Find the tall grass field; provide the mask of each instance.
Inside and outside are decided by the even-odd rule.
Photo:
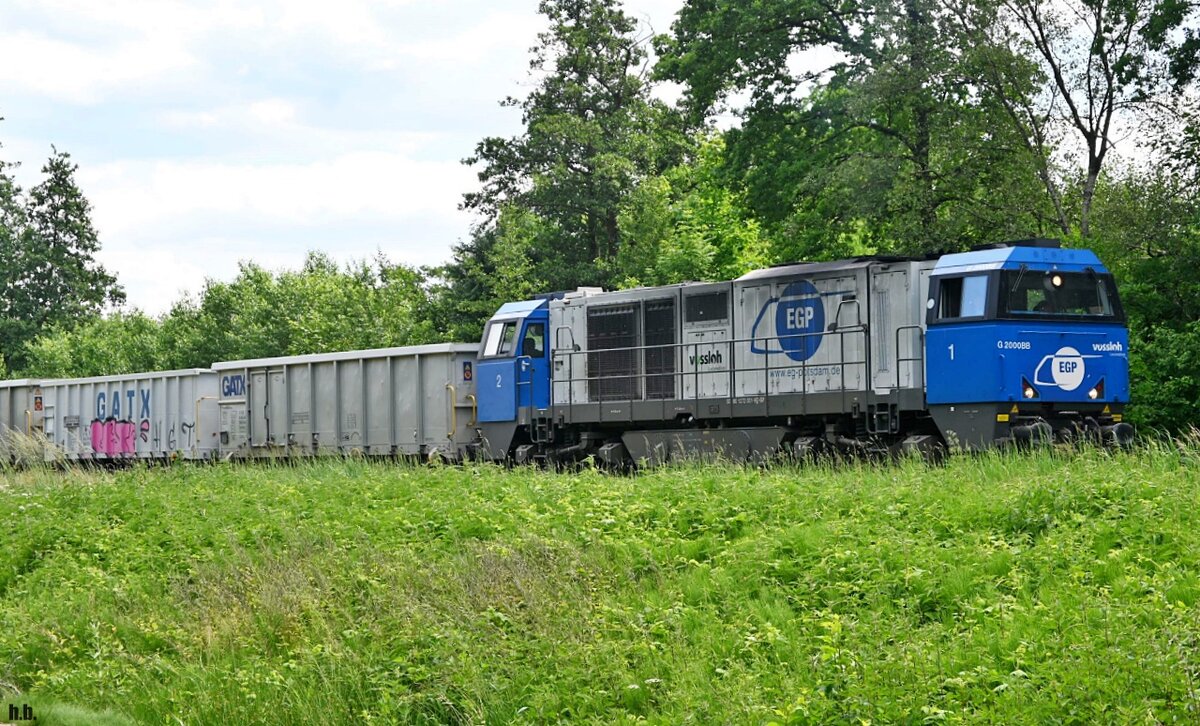
[[[439,468],[340,460],[291,467],[222,465],[108,472],[37,470],[5,473],[0,480],[0,720],[32,712],[40,726],[59,724],[689,723],[702,724],[1015,724],[1200,723],[1200,451],[1195,445],[1160,444],[1116,454],[1093,450],[954,458],[939,468],[916,462],[756,468],[690,465],[626,477],[477,466]]]

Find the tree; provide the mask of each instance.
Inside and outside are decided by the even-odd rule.
[[[284,316],[288,327],[287,354],[299,354],[387,347],[429,342],[434,338],[429,318],[425,276],[421,272],[400,264],[393,264],[381,253],[369,261],[352,262],[341,269],[330,257],[317,253],[310,253],[301,271],[281,273],[277,279],[288,314]]]
[[[566,255],[554,245],[556,229],[535,213],[515,205],[508,205],[501,210],[494,222],[479,225],[474,229],[470,242],[454,247],[454,261],[429,272],[437,281],[430,292],[433,305],[433,326],[447,340],[470,341],[478,338],[485,322],[505,302],[528,299],[534,295],[557,289],[549,278],[556,267],[566,267]]]
[[[1146,170],[1130,165],[1103,172],[1096,187],[1093,217],[1093,246],[1116,276],[1130,331],[1131,404],[1128,418],[1139,427],[1178,431],[1200,423],[1200,377],[1195,373],[1200,356],[1200,280],[1194,272],[1200,265],[1200,198],[1193,180],[1200,164],[1177,156],[1185,145],[1179,143],[1161,148]],[[1166,163],[1174,156],[1176,164]]]
[[[382,253],[371,260],[351,263],[343,268],[325,254],[310,252],[301,270],[272,272],[250,262],[240,263],[238,276],[230,282],[208,280],[198,297],[186,297],[176,302],[162,322],[164,356],[175,367],[210,366],[212,362],[427,343],[435,340],[425,275],[417,270],[390,262]]]
[[[208,281],[199,296],[179,299],[168,314],[156,320],[135,311],[94,318],[73,327],[55,326],[29,343],[24,375],[46,377],[102,375],[139,371],[203,367],[222,361],[418,344],[436,341],[425,275],[419,271],[389,261],[382,255],[341,267],[326,255],[310,252],[302,269],[271,272],[251,263],[242,263],[238,277],[229,282]]]
[[[693,280],[726,280],[771,263],[770,243],[760,225],[746,207],[744,196],[724,179],[724,140],[719,134],[700,138],[695,157],[663,174],[643,181],[622,206],[619,223],[625,243],[612,266],[611,278],[623,286],[661,285]]]
[[[99,314],[107,305],[118,305],[125,300],[124,292],[113,277],[93,258],[99,249],[99,239],[90,219],[91,207],[74,180],[77,167],[66,153],[56,150],[42,169],[45,179],[31,190],[22,210],[15,209],[20,191],[0,169],[0,228],[0,269],[0,346],[8,355],[13,369],[24,367],[25,344],[53,325],[69,327],[80,321]]]
[[[994,103],[972,83],[972,48],[954,28],[952,14],[937,0],[905,0],[901,3],[770,0],[749,4],[728,0],[690,0],[682,10],[671,37],[659,38],[659,76],[686,83],[688,105],[695,119],[712,114],[733,92],[749,91],[740,126],[728,134],[730,165],[741,170],[750,205],[784,244],[821,255],[844,254],[848,249],[879,248],[916,252],[959,247],[1014,233],[1038,231],[1041,200],[1028,193],[1036,183],[1020,150],[996,128]],[[830,67],[803,73],[793,72],[797,52],[831,47],[839,57]]]
[[[612,260],[619,252],[623,242],[618,218],[622,202],[641,179],[663,171],[678,160],[683,141],[669,108],[651,99],[645,77],[646,52],[636,35],[636,23],[612,0],[541,0],[538,10],[550,20],[550,29],[540,34],[530,65],[538,86],[523,100],[509,98],[504,105],[521,107],[524,132],[515,138],[486,137],[466,163],[480,165],[481,190],[465,195],[464,208],[482,213],[485,225],[494,224],[504,211],[518,209],[534,214],[548,231],[529,252],[538,279],[556,290],[600,282],[596,260]],[[468,261],[473,255],[472,244],[487,244],[492,233],[485,229],[457,252],[456,260]]]
[[[1001,0],[995,13],[976,13],[972,35],[1009,52],[1010,56],[1035,58],[1050,89],[1042,94],[1003,92],[1009,104],[1009,119],[1028,146],[1036,147],[1043,158],[1048,158],[1047,136],[1054,133],[1051,123],[1058,121],[1076,133],[1083,148],[1084,162],[1078,214],[1078,233],[1086,239],[1092,235],[1092,211],[1097,185],[1120,133],[1117,128],[1122,120],[1133,121],[1135,113],[1175,113],[1168,95],[1177,92],[1192,80],[1200,41],[1190,26],[1195,20],[1195,4],[1169,0]],[[1009,91],[1024,84],[1027,71],[1011,61],[985,78]],[[1062,196],[1052,176],[1042,169],[1040,174],[1051,200],[1056,204],[1063,234],[1070,234],[1071,224],[1061,202]]]
[[[22,376],[35,378],[81,377],[132,373],[177,368],[164,359],[159,322],[135,310],[128,313],[117,312],[105,317],[92,318],[71,328],[53,328],[38,336],[26,346],[26,361]]]

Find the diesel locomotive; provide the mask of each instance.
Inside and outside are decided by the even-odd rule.
[[[14,457],[11,432],[39,434],[46,458],[79,460],[287,458],[336,454],[559,462],[589,458],[615,469],[699,455],[754,461],[779,454],[922,452],[926,454],[1088,438],[1112,445],[1128,444],[1134,431],[1122,418],[1129,396],[1128,335],[1114,279],[1094,253],[1045,240],[1028,240],[928,258],[867,257],[831,262],[790,264],[754,271],[732,281],[683,284],[607,292],[591,287],[503,305],[484,326],[481,342],[393,348],[215,363],[211,368],[80,379],[0,382],[0,457]]]
[[[1129,394],[1127,330],[1113,277],[1092,251],[1064,248],[1052,240],[1026,240],[927,259],[869,257],[833,262],[786,265],[755,271],[731,282],[686,284],[611,292],[585,289],[546,299],[504,305],[488,323],[478,352],[479,453],[487,459],[559,459],[593,455],[607,465],[662,461],[674,456],[716,453],[740,460],[779,452],[937,450],[947,446],[971,450],[1089,436],[1116,445],[1129,443],[1134,429],[1122,420]]]

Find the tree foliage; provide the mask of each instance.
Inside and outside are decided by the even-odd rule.
[[[926,0],[832,4],[824,1],[740,3],[733,0],[695,0],[684,5],[671,37],[660,38],[662,76],[687,84],[689,108],[696,117],[711,115],[732,93],[748,93],[740,126],[728,134],[731,165],[742,174],[754,210],[787,244],[787,249],[838,254],[849,247],[918,251],[955,248],[1000,237],[1037,232],[1043,212],[1025,152],[994,123],[996,102],[973,81],[978,49],[955,28],[955,16],[943,3]],[[794,71],[798,54],[815,50],[838,57],[829,67],[803,72]]]
[[[95,376],[141,372],[180,367],[166,364],[159,321],[135,311],[129,313],[117,312],[105,317],[96,317],[70,328],[61,327],[53,328],[30,342],[27,347],[24,376],[34,378],[53,378]]]
[[[770,242],[761,226],[745,205],[744,194],[724,183],[724,140],[719,135],[701,139],[694,158],[644,182],[627,198],[619,216],[619,225],[627,242],[613,263],[611,278],[623,286],[672,284],[685,281],[730,279],[771,262]]]
[[[0,165],[0,343],[14,369],[25,364],[24,345],[43,331],[55,326],[68,328],[83,320],[96,316],[108,305],[117,305],[124,301],[124,293],[114,277],[94,260],[100,244],[91,219],[91,206],[74,179],[77,167],[66,153],[56,151],[42,168],[43,180],[24,196],[4,166]]]
[[[510,239],[513,224],[534,223],[530,218],[501,219],[516,208],[537,216],[540,229],[526,248],[535,280],[555,290],[603,282],[597,260],[611,260],[619,254],[623,243],[619,217],[623,202],[641,181],[664,170],[679,160],[683,139],[671,109],[650,97],[646,76],[647,51],[637,35],[637,24],[615,3],[604,0],[543,0],[538,8],[551,24],[532,49],[531,74],[538,84],[526,98],[504,101],[521,109],[524,133],[512,138],[485,138],[466,162],[480,167],[481,190],[465,195],[464,208],[481,213],[484,222],[470,242],[456,250],[455,264],[470,265],[498,240]],[[451,280],[464,271],[448,272]]]
[[[1195,31],[1187,27],[1196,20],[1194,4],[1166,0],[1001,0],[995,5],[978,1],[963,3],[959,18],[974,18],[964,23],[965,35],[1005,60],[1000,65],[990,64],[981,79],[998,90],[1014,129],[1029,147],[1036,148],[1044,164],[1054,150],[1050,145],[1051,136],[1071,134],[1082,149],[1082,173],[1077,184],[1079,201],[1073,216],[1062,202],[1061,182],[1039,168],[1048,195],[1055,205],[1060,229],[1068,236],[1075,228],[1084,239],[1091,236],[1091,218],[1097,184],[1115,146],[1128,134],[1126,124],[1138,124],[1140,115],[1176,113],[1172,96],[1186,86],[1193,76],[1197,49]],[[1012,91],[1027,84],[1029,62],[1039,69],[1034,77],[1044,87],[1017,94]],[[1068,144],[1058,147],[1068,159],[1077,156]]]
[[[1096,190],[1093,246],[1116,274],[1131,333],[1130,359],[1133,384],[1131,418],[1138,426],[1177,430],[1200,424],[1200,377],[1195,364],[1200,360],[1200,279],[1194,271],[1200,268],[1200,199],[1185,167],[1160,163],[1149,169],[1125,168],[1102,175]]]
[[[74,328],[53,328],[28,345],[25,374],[37,376],[95,375],[152,370],[205,367],[219,361],[386,347],[435,341],[425,276],[415,269],[392,263],[382,256],[340,267],[326,255],[311,253],[301,270],[272,272],[251,263],[242,263],[238,277],[230,282],[209,281],[199,296],[182,298],[158,321],[136,311],[92,319]]]

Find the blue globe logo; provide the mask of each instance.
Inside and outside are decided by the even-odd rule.
[[[816,353],[820,346],[825,328],[825,312],[820,293],[810,281],[802,280],[787,285],[780,297],[776,309],[776,330],[782,351],[792,360],[799,362],[807,361]]]

